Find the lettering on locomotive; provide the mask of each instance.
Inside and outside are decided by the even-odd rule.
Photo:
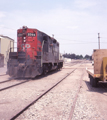
[[[27,33],[27,36],[31,37],[35,37],[36,35],[36,33]],[[21,37],[23,36],[23,33],[17,33],[19,34],[16,36]]]

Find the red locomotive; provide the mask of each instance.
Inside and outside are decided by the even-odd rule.
[[[59,44],[55,39],[40,31],[36,29],[26,28],[28,27],[23,27],[22,29],[18,29],[17,32],[17,52],[12,52],[11,49],[13,48],[10,48],[9,59],[7,65],[7,73],[11,76],[18,78],[33,78],[37,76],[38,75],[45,74],[49,71],[56,69],[58,69],[62,68],[63,64],[63,61],[59,59]]]

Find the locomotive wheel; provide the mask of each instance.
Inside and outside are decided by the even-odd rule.
[[[43,70],[43,75],[46,75],[47,74],[46,70]]]
[[[61,64],[58,64],[58,70],[61,70]]]
[[[47,67],[44,63],[43,68],[43,75],[46,75],[47,73]]]

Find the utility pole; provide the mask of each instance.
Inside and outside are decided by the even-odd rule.
[[[100,50],[100,33],[98,33],[98,44]]]

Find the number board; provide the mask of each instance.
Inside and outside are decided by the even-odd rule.
[[[17,37],[18,35],[18,37],[22,37],[23,34],[22,33],[18,33]]]
[[[35,37],[37,35],[34,33],[27,33],[27,35],[31,37]]]

